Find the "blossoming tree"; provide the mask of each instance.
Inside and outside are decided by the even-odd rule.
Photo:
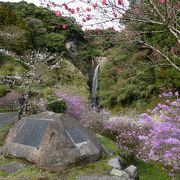
[[[55,11],[55,16],[67,16],[71,15],[78,19],[78,20],[84,28],[101,28],[108,27],[105,25],[112,25],[112,27],[125,32],[127,39],[133,42],[138,42],[143,46],[152,50],[159,55],[177,70],[180,71],[180,69],[177,64],[178,53],[175,49],[176,45],[178,47],[180,43],[180,25],[178,20],[179,10],[180,4],[178,0],[139,0],[141,1],[133,0],[74,0],[62,1],[57,3],[53,1],[45,0],[41,0],[41,4],[44,6],[47,6]],[[162,37],[164,36],[169,38],[176,44],[175,47],[170,48],[166,46],[155,45],[155,44],[149,41],[149,36],[156,34]]]

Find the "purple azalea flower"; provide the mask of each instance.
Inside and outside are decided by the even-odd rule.
[[[180,93],[176,92],[173,94],[178,97],[180,95],[178,94]]]
[[[172,137],[169,138],[163,141],[167,144],[171,144],[169,145],[175,144],[180,145],[180,141],[178,139],[174,138],[170,138]]]

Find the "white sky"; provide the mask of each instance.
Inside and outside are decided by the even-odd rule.
[[[101,12],[101,15],[99,12],[99,15],[97,9],[96,11],[92,10],[93,11],[87,13],[92,16],[92,20],[85,22],[82,21],[82,20],[84,16],[85,18],[84,13],[80,13],[83,14],[82,16],[78,14],[73,15],[77,21],[78,22],[83,26],[83,29],[88,29],[103,28],[114,27],[114,29],[119,30],[122,28],[119,25],[119,20],[114,20],[112,23],[112,21],[97,25],[97,22],[109,20],[105,18],[107,16],[103,16]],[[69,5],[70,8],[74,8],[81,7],[86,9],[86,7],[88,7],[84,2],[84,4],[81,2],[76,2]],[[38,6],[41,6],[41,4],[40,0],[24,0],[29,3],[33,3]],[[22,0],[2,0],[0,1],[7,2],[18,2]],[[67,2],[66,3],[70,0],[55,0],[51,2],[58,2],[56,3],[60,2],[62,4],[63,2]],[[129,6],[128,5],[127,0],[124,0],[125,7]],[[57,7],[53,9],[56,10],[60,10],[62,12],[64,11],[58,7]],[[91,0],[91,2],[97,2],[97,0]],[[112,9],[110,13],[107,14],[112,14]],[[43,0],[41,1],[44,2]],[[77,1],[79,0],[74,0]],[[73,14],[68,14],[71,15]],[[96,25],[93,25],[94,24]]]

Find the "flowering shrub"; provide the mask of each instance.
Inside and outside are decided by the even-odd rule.
[[[140,154],[142,146],[141,142],[138,137],[146,132],[144,127],[143,127],[139,124],[137,119],[133,118],[121,117],[115,117],[108,121],[105,121],[104,124],[104,129],[109,131],[116,137],[116,141],[118,145],[122,152],[124,152],[134,159],[136,156]]]
[[[164,93],[159,96],[164,98],[164,103],[158,104],[154,109],[150,110],[146,113],[142,114],[140,120],[138,118],[120,117],[115,117],[108,120],[108,114],[102,113],[99,115],[89,108],[87,104],[83,102],[81,98],[76,96],[71,96],[67,94],[60,92],[56,92],[56,95],[62,97],[66,100],[67,104],[67,108],[66,112],[71,115],[79,119],[84,126],[97,129],[101,132],[110,133],[111,136],[116,139],[118,145],[122,152],[126,152],[132,157],[140,157],[146,160],[157,160],[170,165],[174,167],[178,166],[178,160],[180,163],[180,156],[179,158],[180,149],[178,148],[180,144],[180,131],[179,127],[180,115],[180,102],[179,95],[177,92],[173,94],[172,92]]]
[[[154,160],[158,160],[166,164],[171,165],[175,168],[177,165],[178,167],[178,162],[180,162],[180,104],[179,93],[177,92],[173,94],[172,92],[167,92],[169,93],[163,93],[160,97],[164,98],[164,103],[158,104],[154,109],[150,110],[149,109],[147,113],[141,115],[141,122],[143,126],[145,126],[144,125],[149,127],[149,133],[145,135],[139,136],[139,139],[145,144],[145,148],[148,152],[148,158]]]
[[[103,130],[102,128],[102,124],[104,119],[107,119],[108,115],[108,114],[102,111],[101,113],[97,113],[92,109],[88,103],[84,101],[81,97],[77,96],[75,96],[59,91],[57,91],[56,94],[58,97],[62,97],[66,101],[67,105],[66,113],[70,114],[71,115],[79,120],[83,126],[87,127],[92,128],[96,131]]]

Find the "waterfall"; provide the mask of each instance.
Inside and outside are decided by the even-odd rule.
[[[95,69],[93,78],[92,91],[92,104],[93,108],[95,106],[97,106],[97,99],[96,95],[97,91],[98,79],[98,73],[100,65],[98,64]]]

